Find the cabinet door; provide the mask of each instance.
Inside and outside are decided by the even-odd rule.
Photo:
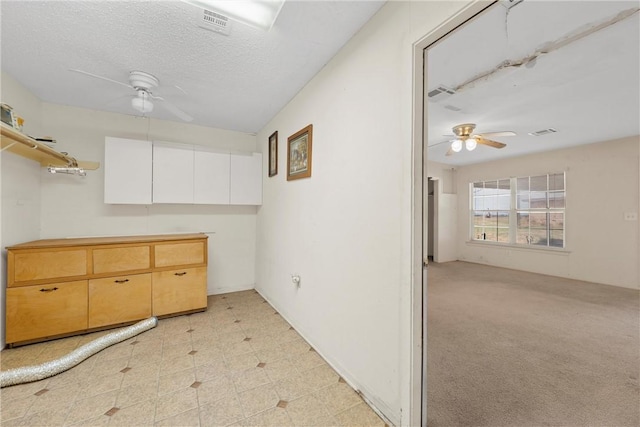
[[[154,142],[153,147],[153,203],[181,203],[192,204],[194,201],[194,155],[193,146],[181,144],[169,144]]]
[[[262,205],[262,155],[258,152],[251,155],[245,155],[231,154],[230,173],[230,204],[239,205]]]
[[[110,325],[144,319],[151,316],[151,273],[134,275],[89,280],[88,328],[91,328]]]
[[[230,162],[230,153],[219,153],[204,151],[200,151],[196,149],[194,152],[194,203],[199,204],[229,204]]]
[[[153,315],[158,316],[200,309],[206,309],[207,305],[207,267],[194,268],[157,272],[153,272],[152,287]]]
[[[105,173],[104,202],[108,204],[151,204],[152,200],[152,143],[148,141],[105,137],[105,160],[104,169]]]
[[[70,282],[10,288],[6,288],[6,339],[7,343],[12,343],[59,335],[87,329],[87,280]]]

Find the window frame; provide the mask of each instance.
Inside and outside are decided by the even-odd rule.
[[[471,181],[469,185],[469,222],[468,243],[482,244],[541,250],[558,251],[567,251],[566,237],[567,233],[566,215],[567,205],[567,174],[565,170],[561,172],[551,172],[543,174]],[[496,240],[488,240],[476,238],[477,228],[486,226],[477,224],[477,213],[485,209],[476,210],[475,200],[479,197],[473,190],[477,188],[490,189],[495,187],[487,187],[486,183],[497,183],[495,188],[499,188],[501,181],[509,181],[509,210],[487,208],[487,212],[496,212],[497,216],[502,212],[508,212],[508,236],[507,241],[499,241],[499,230],[507,227],[500,227],[498,218],[496,222],[495,231]],[[523,214],[545,214],[545,224],[546,244],[518,243],[518,217]],[[545,207],[530,207],[530,196],[533,191],[539,194],[544,192]],[[531,178],[539,178],[545,176],[546,184],[545,190],[530,190]],[[563,193],[563,207],[552,206],[550,195]],[[553,228],[552,214],[562,214],[562,229]],[[556,175],[562,175],[562,188],[558,190],[557,186],[550,186],[550,178]],[[553,245],[553,232],[562,230],[562,246]],[[529,196],[529,205],[525,207],[519,205],[519,196],[525,193]],[[518,189],[518,180],[528,179],[527,189],[523,191]],[[484,195],[480,197],[489,197],[492,195]],[[498,198],[495,205],[498,206]],[[483,187],[478,187],[479,183]],[[499,195],[499,190],[495,195]]]

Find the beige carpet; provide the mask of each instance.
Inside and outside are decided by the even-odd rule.
[[[428,375],[428,423],[430,427],[451,426],[640,426],[640,293],[633,290],[460,262],[430,264],[428,280]]]

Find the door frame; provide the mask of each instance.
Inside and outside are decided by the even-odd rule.
[[[424,98],[424,90],[427,77],[426,48],[497,2],[499,0],[473,0],[461,8],[458,12],[421,38],[412,45],[413,54],[412,67],[413,80],[412,131],[412,167],[413,171],[412,186],[412,284],[411,307],[412,311],[410,363],[409,423],[403,420],[403,424],[414,426],[426,426],[427,419],[426,396],[427,387],[426,380],[426,295],[427,277],[426,264],[423,268],[426,252],[426,214],[428,210],[426,205],[428,198],[424,185],[428,177],[426,141],[427,117],[427,105]]]

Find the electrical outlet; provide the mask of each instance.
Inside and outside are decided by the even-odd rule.
[[[624,217],[625,221],[636,221],[638,220],[638,216],[637,212],[626,212],[625,214],[624,212]]]
[[[301,278],[300,277],[298,274],[291,274],[291,278],[292,282],[295,286],[300,287]]]

